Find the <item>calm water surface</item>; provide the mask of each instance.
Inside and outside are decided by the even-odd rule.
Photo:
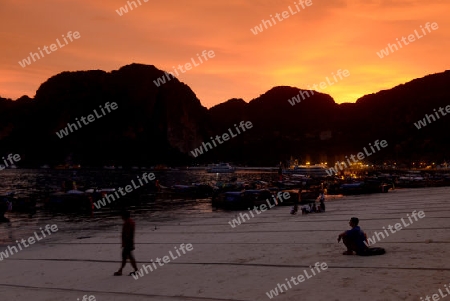
[[[17,196],[32,197],[37,200],[37,212],[32,216],[26,213],[8,212],[5,216],[9,218],[11,223],[0,223],[0,245],[12,244],[16,240],[25,239],[32,235],[35,231],[39,233],[39,228],[49,224],[57,224],[59,229],[63,229],[67,232],[75,232],[82,230],[85,236],[87,230],[98,231],[122,224],[116,210],[103,209],[95,212],[93,216],[87,214],[53,213],[42,207],[43,201],[49,194],[60,190],[62,181],[71,180],[76,182],[78,189],[83,191],[92,187],[109,188],[125,187],[143,173],[152,171],[144,170],[53,170],[48,169],[38,170],[3,170],[0,175],[0,194],[14,192]],[[141,202],[130,207],[133,217],[137,220],[154,222],[179,219],[191,216],[196,217],[213,212],[210,199],[156,199],[155,201]],[[240,181],[258,180],[269,181],[277,178],[277,172],[254,172],[240,171],[233,174],[212,174],[201,171],[156,171],[155,174],[161,185],[169,187],[176,184],[187,185],[194,183],[208,183],[213,185],[218,182],[227,182],[234,176]],[[129,194],[137,198],[151,192],[149,186],[142,186]]]

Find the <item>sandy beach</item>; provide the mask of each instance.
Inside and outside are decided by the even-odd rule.
[[[28,300],[39,301],[82,300],[84,295],[95,296],[95,300],[193,300],[230,300],[243,301],[270,300],[266,293],[293,276],[297,277],[317,262],[327,264],[327,269],[276,296],[273,300],[377,300],[419,300],[436,293],[450,283],[450,262],[449,257],[450,229],[448,196],[450,187],[394,190],[386,194],[378,194],[327,199],[325,213],[305,215],[289,215],[290,207],[275,207],[234,228],[228,222],[242,211],[229,212],[214,211],[182,216],[176,219],[155,222],[132,216],[136,222],[136,249],[134,253],[139,267],[164,256],[182,244],[192,244],[192,250],[136,280],[127,275],[132,269],[128,263],[121,278],[112,276],[120,264],[120,241],[121,219],[114,225],[101,230],[89,230],[89,221],[84,222],[77,231],[68,231],[59,225],[57,233],[1,261],[0,293],[3,300]],[[386,255],[367,257],[341,255],[346,248],[336,240],[339,233],[349,229],[348,222],[353,215],[359,218],[361,227],[369,236],[405,219],[415,210],[424,212],[426,216],[373,245],[387,249]],[[7,245],[2,245],[0,251],[4,251]]]

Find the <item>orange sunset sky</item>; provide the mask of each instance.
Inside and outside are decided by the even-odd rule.
[[[337,103],[352,102],[364,95],[386,89],[425,75],[446,71],[450,62],[449,48],[450,38],[450,0],[313,0],[311,5],[256,35],[249,31],[271,15],[288,11],[289,5],[295,12],[294,0],[229,0],[223,1],[201,0],[177,1],[170,0],[141,2],[138,7],[121,16],[115,11],[128,3],[124,0],[93,1],[89,0],[0,0],[0,96],[15,99],[23,95],[33,97],[40,84],[61,71],[100,70],[110,71],[132,63],[153,65],[162,70],[172,71],[172,66],[183,65],[204,50],[214,50],[215,57],[192,69],[180,74],[179,79],[191,87],[204,106],[209,107],[232,98],[242,98],[247,102],[275,86],[286,85],[305,89],[324,80],[339,69],[348,69],[350,76],[320,91],[331,95]],[[69,31],[78,31],[81,37],[23,68],[18,63],[39,47],[48,46]],[[396,43],[396,39],[413,34],[428,22],[436,22],[439,28],[382,59],[376,54],[389,43]]]

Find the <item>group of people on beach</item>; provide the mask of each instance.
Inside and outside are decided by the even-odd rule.
[[[385,253],[384,248],[370,248],[368,243],[366,234],[359,226],[359,219],[355,217],[352,217],[349,222],[351,229],[343,232],[338,235],[338,243],[342,240],[347,249],[342,255],[352,255],[356,254],[362,256],[380,255]],[[134,275],[138,270],[134,256],[132,251],[135,249],[134,245],[135,223],[131,218],[129,211],[123,211],[122,214],[123,223],[122,232],[122,258],[121,267],[114,274],[114,276],[121,276],[123,268],[124,268],[129,258],[134,271],[129,273],[129,275]],[[313,212],[325,212],[325,206],[324,202],[325,200],[324,191],[322,190],[319,196],[320,206],[309,206],[310,210],[304,213],[304,207],[302,207],[302,214],[305,214]],[[300,188],[298,202],[296,202],[297,209],[298,211],[298,204],[301,200],[301,190]]]
[[[343,232],[338,235],[337,241],[339,242],[342,240],[347,250],[342,255],[358,255],[363,256],[380,255],[385,253],[384,248],[371,248],[368,243],[366,234],[359,226],[359,219],[355,217],[352,217],[349,222],[351,229]],[[134,256],[132,252],[135,248],[134,245],[135,223],[130,216],[130,212],[124,211],[122,214],[123,223],[122,232],[122,260],[120,269],[114,273],[114,276],[121,276],[124,268],[128,259],[130,259],[134,271],[129,273],[130,276],[135,275],[138,270]]]
[[[319,205],[318,205],[314,202],[308,204],[301,207],[302,215],[308,214],[311,213],[318,213],[325,212],[325,193],[323,189],[320,191],[319,198]],[[298,192],[298,199],[294,201],[294,205],[291,210],[290,214],[296,214],[298,211],[299,203],[303,202],[302,201],[301,196],[302,188],[300,188]]]

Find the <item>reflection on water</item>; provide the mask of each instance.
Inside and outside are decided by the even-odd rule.
[[[132,180],[146,172],[150,171],[140,170],[51,170],[46,169],[40,170],[17,170],[4,170],[0,172],[2,180],[0,183],[0,194],[13,191],[20,195],[25,196],[32,195],[41,196],[60,189],[62,181],[67,180],[71,180],[76,181],[77,185],[80,190],[85,190],[92,187],[111,188],[123,187],[129,184]],[[231,174],[212,174],[201,171],[172,171],[160,172],[156,171],[155,174],[161,185],[166,186],[179,185],[188,185],[194,183],[207,183],[212,184],[223,181],[228,181],[235,176],[240,180],[244,181],[251,180],[261,180],[268,181],[276,178],[275,173],[271,172],[238,172]],[[145,190],[145,186],[138,190]]]
[[[106,208],[96,212],[92,216],[88,214],[53,213],[42,208],[42,202],[49,194],[60,190],[62,181],[71,180],[76,182],[78,189],[83,191],[92,187],[107,188],[113,188],[124,187],[130,184],[131,180],[149,171],[140,170],[26,170],[1,170],[0,194],[12,192],[21,197],[31,197],[37,199],[38,209],[36,214],[31,217],[27,213],[11,212],[5,213],[11,222],[0,224],[0,245],[10,244],[16,240],[25,239],[47,224],[55,224],[66,232],[74,232],[82,230],[85,236],[87,230],[96,231],[106,229],[120,225],[121,221],[117,210]],[[172,220],[209,213],[213,211],[210,199],[168,199],[144,200],[129,207],[135,219],[156,222],[166,220]],[[159,171],[154,172],[161,185],[169,187],[173,185],[189,185],[193,183],[206,183],[213,185],[219,182],[227,182],[234,177],[241,181],[259,180],[268,181],[276,179],[278,174],[271,172],[237,172],[233,174],[212,174],[201,171]],[[149,193],[151,187],[142,186],[129,194],[137,199]]]

